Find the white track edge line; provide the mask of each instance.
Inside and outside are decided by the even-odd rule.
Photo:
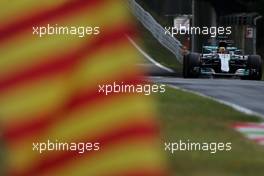
[[[128,39],[135,48],[147,59],[152,63],[158,67],[171,73],[173,73],[175,72],[171,69],[164,66],[157,62],[153,59],[144,51],[128,36],[127,37]]]
[[[202,97],[207,98],[214,101],[218,102],[218,103],[226,105],[242,113],[249,115],[251,115],[259,117],[262,119],[264,119],[264,115],[257,112],[254,112],[254,111],[242,106],[226,101],[222,100],[206,95],[202,93],[191,90],[186,89],[178,87],[178,86],[167,84],[169,87],[184,91],[185,92],[191,93]]]

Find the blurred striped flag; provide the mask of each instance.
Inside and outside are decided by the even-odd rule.
[[[5,147],[5,161],[7,165],[5,174],[17,176],[53,175],[116,176],[159,176],[165,174],[159,143],[157,125],[153,119],[154,115],[151,101],[149,97],[133,94],[111,94],[107,96],[98,93],[98,85],[115,82],[122,82],[132,84],[143,83],[140,79],[141,71],[135,66],[138,56],[125,38],[125,34],[134,34],[134,28],[124,6],[124,2],[117,0],[60,0],[56,1],[48,0],[39,2],[34,0],[16,0],[12,2],[5,0],[0,2],[0,119]],[[100,152],[88,152],[81,155],[75,152],[63,151],[58,152],[52,151],[40,154],[32,149],[33,142],[46,142],[46,140],[68,142],[100,142]],[[100,26],[100,35],[88,36],[82,38],[72,35],[56,35],[40,37],[32,35],[32,26],[45,26],[49,24],[67,26]]]

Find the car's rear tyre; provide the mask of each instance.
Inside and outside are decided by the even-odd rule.
[[[248,62],[249,76],[245,79],[252,80],[261,80],[262,78],[262,60],[260,56],[258,55],[250,55],[248,58]]]
[[[200,73],[200,55],[197,53],[190,53],[186,55],[185,55],[183,59],[183,77],[186,78],[195,78],[199,77]]]

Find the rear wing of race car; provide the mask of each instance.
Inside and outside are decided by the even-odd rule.
[[[202,51],[203,54],[208,54],[217,52],[217,51],[219,47],[217,46],[203,46]],[[238,55],[242,54],[242,50],[241,50],[236,47],[231,46],[227,46],[226,48],[229,52],[233,52],[233,53]]]
[[[227,50],[234,53],[234,54],[238,55],[242,55],[242,50],[237,48],[238,47],[227,47]]]
[[[212,53],[217,52],[218,48],[218,46],[203,46],[202,51],[203,54],[208,54]]]

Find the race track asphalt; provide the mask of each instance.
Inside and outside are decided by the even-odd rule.
[[[173,86],[183,89],[196,92],[213,98],[221,101],[230,103],[235,105],[239,107],[245,108],[264,118],[264,81],[251,81],[235,79],[188,79],[169,77],[150,77],[153,82],[167,84]]]

